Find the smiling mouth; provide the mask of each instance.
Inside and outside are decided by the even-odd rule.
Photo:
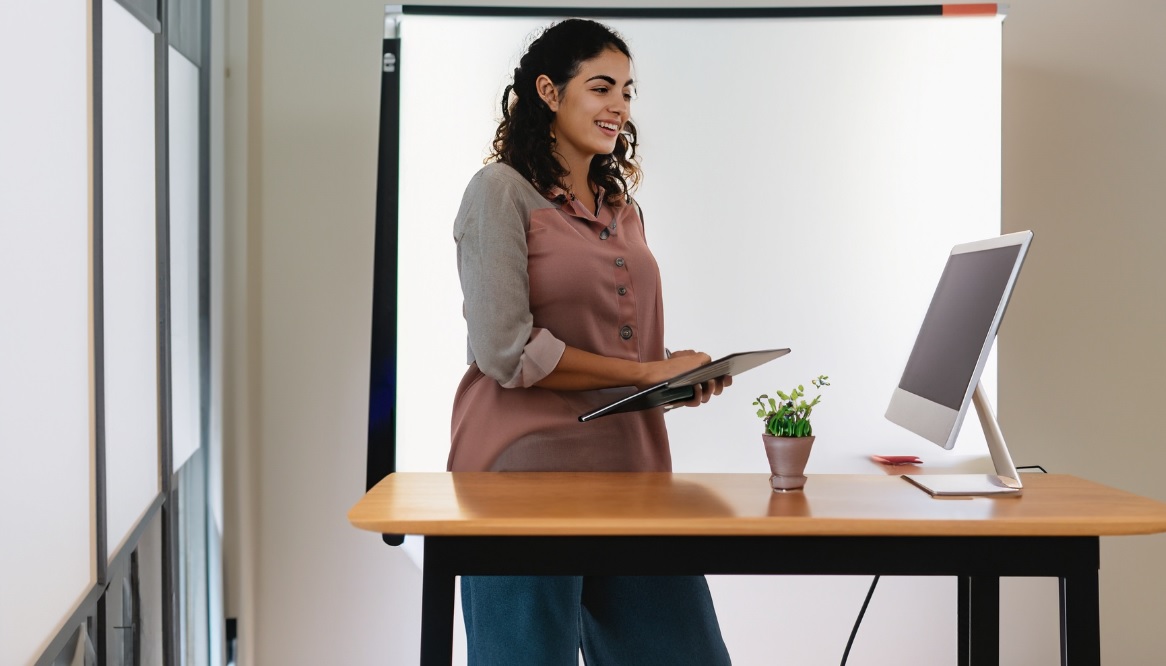
[[[615,123],[606,122],[602,121],[596,121],[596,125],[603,129],[613,132],[619,132],[619,125]]]

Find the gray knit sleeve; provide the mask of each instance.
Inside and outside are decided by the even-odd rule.
[[[530,311],[526,237],[530,213],[520,189],[526,185],[491,166],[479,171],[471,180],[465,192],[454,225],[459,275],[464,298],[463,309],[468,331],[468,361],[477,363],[481,371],[507,388],[529,387],[553,371],[566,346],[548,331],[533,326],[533,317]]]

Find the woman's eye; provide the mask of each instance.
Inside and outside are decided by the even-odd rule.
[[[604,86],[599,86],[593,89],[596,93],[602,94],[606,94],[608,91],[610,89]]]
[[[624,99],[629,102],[633,100],[633,95],[629,93],[624,93]]]

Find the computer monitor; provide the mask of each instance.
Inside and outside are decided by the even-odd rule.
[[[1017,494],[1023,489],[980,379],[1033,235],[1029,230],[954,246],[950,254],[887,412],[885,418],[949,450],[954,446],[970,403],[975,405],[995,468],[995,475],[943,474],[905,475],[906,479],[935,496]]]

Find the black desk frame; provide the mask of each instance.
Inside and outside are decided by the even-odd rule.
[[[1098,570],[1100,562],[1098,537],[898,537],[852,536],[818,537],[786,536],[708,536],[466,537],[426,537],[423,591],[421,663],[426,665],[451,664],[452,656],[455,575],[685,575],[708,574],[957,576],[958,582],[958,665],[967,666],[999,664],[999,579],[1004,576],[1059,577],[1061,665],[1100,666]]]

